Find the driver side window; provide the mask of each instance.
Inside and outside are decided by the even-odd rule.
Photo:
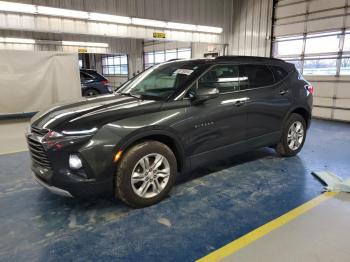
[[[214,87],[218,89],[220,93],[225,93],[232,92],[240,90],[240,84],[239,67],[236,65],[218,65],[213,68],[204,75],[198,80],[198,88],[209,87]]]

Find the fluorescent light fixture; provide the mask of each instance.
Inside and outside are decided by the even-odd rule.
[[[72,46],[89,47],[95,47],[108,48],[109,46],[109,44],[107,43],[101,43],[85,42],[69,41],[62,41],[62,45],[67,46]]]
[[[134,18],[123,16],[119,16],[107,14],[81,11],[44,6],[40,6],[27,4],[16,3],[12,2],[0,1],[0,11],[7,12],[11,12],[43,15],[61,17],[65,17],[72,18],[95,21],[100,21],[109,23],[126,24],[130,24],[147,27],[164,28],[179,30],[199,32],[215,33],[219,34],[222,33],[223,29],[219,27],[215,27],[198,25],[179,23],[162,21],[149,19],[139,18]]]
[[[10,43],[27,44],[35,44],[35,40],[33,39],[16,38],[12,38],[4,37],[6,38],[0,37],[0,42],[5,43]]]
[[[0,9],[1,11],[12,12],[30,13],[32,14],[36,13],[37,10],[35,5],[25,4],[16,3],[10,2],[0,1]]]
[[[114,23],[131,24],[131,19],[130,17],[120,16],[111,15],[107,14],[97,13],[91,13],[90,12],[89,17],[90,20],[107,22]]]
[[[154,20],[138,18],[132,18],[132,24],[137,25],[150,27],[154,27],[165,28],[167,27],[167,23],[163,21]]]
[[[37,9],[37,13],[39,14],[53,16],[62,17],[66,17],[82,19],[88,19],[89,17],[89,13],[87,12],[74,10],[57,8],[42,6],[38,6]]]
[[[189,31],[197,31],[197,27],[196,25],[188,24],[178,23],[168,22],[167,24],[167,28],[172,29],[184,30]]]
[[[197,27],[197,31],[201,32],[216,33],[222,33],[223,29],[219,27],[204,26],[198,25]]]

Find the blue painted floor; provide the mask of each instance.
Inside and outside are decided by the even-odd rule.
[[[110,261],[192,261],[201,257],[313,198],[322,192],[322,185],[310,174],[312,170],[325,170],[330,171],[344,178],[350,176],[350,124],[313,120],[303,151],[298,156],[291,158],[279,158],[272,149],[267,148],[229,159],[229,160],[197,170],[179,178],[179,182],[166,200],[152,207],[137,210],[131,209],[120,202],[109,199],[81,200],[64,198],[51,194],[31,180],[29,167],[30,163],[28,152],[0,156],[0,261]]]

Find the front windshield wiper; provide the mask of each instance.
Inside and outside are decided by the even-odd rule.
[[[140,95],[138,95],[130,93],[118,93],[117,91],[117,94],[127,96],[136,98],[140,100],[142,99],[142,96]]]

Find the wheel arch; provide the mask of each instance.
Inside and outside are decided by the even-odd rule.
[[[87,87],[83,89],[82,88],[82,92],[85,97],[85,94],[90,90],[96,91],[98,94],[101,94],[101,91],[94,87]]]
[[[309,128],[311,121],[311,114],[310,110],[309,110],[302,106],[298,106],[290,110],[288,114],[287,113],[285,120],[284,118],[284,123],[291,115],[291,114],[295,113],[301,115],[304,119],[306,123],[307,128]]]
[[[186,164],[186,158],[184,149],[181,142],[179,138],[171,132],[164,130],[149,130],[137,134],[118,144],[117,149],[124,151],[136,144],[142,141],[147,140],[152,140],[160,142],[168,146],[173,152],[175,156],[177,161],[178,171],[181,172],[185,168]]]

